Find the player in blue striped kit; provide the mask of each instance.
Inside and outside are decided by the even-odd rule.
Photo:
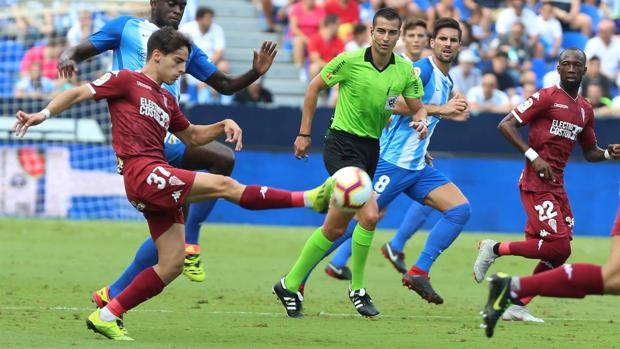
[[[440,305],[444,300],[433,290],[428,276],[431,266],[441,253],[450,246],[460,233],[469,218],[471,209],[467,199],[456,186],[440,172],[426,163],[425,157],[431,137],[441,118],[447,118],[461,120],[467,117],[466,103],[462,96],[456,95],[450,99],[453,84],[448,72],[460,49],[461,31],[458,21],[448,18],[441,18],[435,22],[430,42],[433,54],[414,63],[414,72],[420,76],[424,85],[425,94],[422,99],[429,116],[427,127],[430,135],[423,140],[419,140],[415,131],[408,126],[411,120],[405,105],[400,102],[396,110],[400,115],[394,115],[391,124],[384,131],[381,137],[381,150],[379,163],[373,181],[380,211],[384,209],[402,192],[419,203],[439,210],[443,216],[432,229],[424,249],[416,262],[403,277],[403,284],[418,293],[425,300]],[[350,238],[351,225],[348,232]],[[340,244],[346,239],[341,239]]]
[[[58,69],[62,77],[69,77],[76,71],[78,63],[109,50],[113,50],[113,70],[127,69],[140,71],[146,62],[147,42],[152,33],[165,26],[177,28],[184,11],[186,0],[151,0],[151,16],[150,20],[126,16],[121,16],[109,22],[100,30],[78,45],[68,49],[61,55]],[[186,67],[186,73],[208,84],[220,93],[231,94],[248,86],[269,69],[277,52],[276,43],[268,41],[262,43],[260,51],[255,51],[251,69],[243,75],[232,77],[219,72],[203,51],[193,44]],[[213,142],[201,147],[188,148],[173,135],[168,134],[165,139],[165,158],[170,165],[188,170],[207,170],[213,174],[230,175],[234,165],[234,155],[231,149],[218,142]],[[186,220],[186,256],[183,274],[193,281],[203,281],[206,277],[199,258],[199,235],[200,225],[214,208],[215,200],[191,205]],[[158,259],[157,250],[151,238],[147,238],[137,252],[133,261],[118,279],[108,287],[104,287],[93,294],[93,299],[100,308],[118,294],[144,269],[157,263]],[[179,83],[178,79],[174,85],[163,84],[165,88],[175,96],[180,98]]]

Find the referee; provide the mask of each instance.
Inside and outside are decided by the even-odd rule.
[[[409,62],[392,52],[400,34],[401,20],[395,9],[383,8],[376,12],[371,30],[372,43],[370,47],[351,52],[342,53],[328,63],[309,85],[305,97],[300,131],[294,143],[295,156],[299,159],[307,156],[311,141],[311,127],[319,92],[338,83],[340,87],[334,118],[325,141],[323,161],[330,176],[343,167],[354,166],[362,168],[372,179],[379,159],[379,140],[381,133],[394,109],[399,96],[402,95],[414,115],[410,126],[417,130],[422,139],[426,136],[426,112],[419,99],[424,94],[422,83]],[[298,290],[304,278],[321,259],[332,243],[344,233],[355,213],[346,212],[330,207],[322,227],[317,228],[305,244],[297,261],[287,275],[277,282],[273,289],[290,317],[301,317],[303,295]],[[352,239],[352,281],[349,293],[350,300],[361,315],[371,317],[379,314],[365,288],[364,281],[364,270],[374,231],[365,229],[365,222],[375,221],[379,211],[376,200],[373,195],[366,205],[358,211],[359,222],[354,231]]]

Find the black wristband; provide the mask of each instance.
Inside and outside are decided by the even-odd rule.
[[[304,134],[300,133],[299,132],[298,137],[306,137],[311,138],[311,135],[309,134]]]

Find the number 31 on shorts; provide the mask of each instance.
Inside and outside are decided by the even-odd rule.
[[[156,184],[158,189],[163,190],[166,186],[166,179],[156,173],[158,170],[160,174],[166,177],[170,177],[171,173],[162,167],[160,166],[156,166],[148,176],[146,180],[146,183],[150,185],[155,184]]]

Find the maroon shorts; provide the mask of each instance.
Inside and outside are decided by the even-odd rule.
[[[175,168],[167,163],[149,158],[137,158],[126,160],[123,165],[123,174],[126,194],[128,199],[133,206],[144,214],[148,224],[151,236],[155,240],[171,227],[175,223],[184,224],[184,216],[182,210],[182,206],[194,182],[196,174],[192,171]]]
[[[613,227],[611,232],[611,236],[620,236],[620,208],[619,206],[618,210]]]
[[[527,223],[525,229],[526,239],[533,239],[554,240],[564,238],[572,239],[572,233],[574,224],[574,220],[568,198],[565,192],[534,192],[521,190],[521,199],[527,215]]]

